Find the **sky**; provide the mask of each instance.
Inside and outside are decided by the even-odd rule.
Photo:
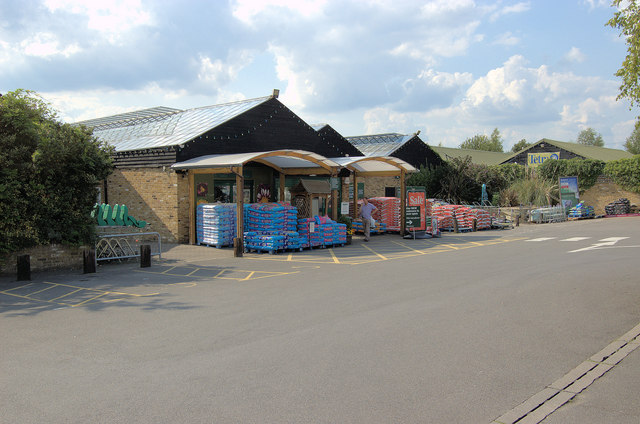
[[[327,123],[344,136],[386,133],[419,134],[427,144],[457,147],[467,138],[500,129],[506,150],[523,138],[532,143],[543,138],[574,142],[581,130],[591,127],[602,134],[606,147],[622,149],[639,113],[624,100],[616,101],[620,80],[614,75],[626,56],[626,44],[617,31],[604,25],[615,11],[606,0],[483,1],[479,0],[149,0],[0,0],[0,94],[21,88],[36,91],[57,110],[62,121],[73,122],[158,106],[187,109],[270,95],[275,88],[280,90],[279,100],[309,124]]]

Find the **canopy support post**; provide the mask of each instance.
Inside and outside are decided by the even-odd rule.
[[[336,175],[335,173],[331,175],[331,195],[332,219],[337,222],[338,216],[338,191],[336,187],[335,190],[333,186],[334,180],[338,179],[337,173]]]
[[[244,242],[243,238],[244,228],[244,204],[243,206],[244,198],[244,188],[243,165],[236,168],[236,193],[237,217],[236,215],[237,223],[237,236],[234,242],[234,257],[242,257],[244,250]]]
[[[279,178],[279,199],[281,202],[285,201],[285,174],[281,172],[280,171]]]
[[[357,204],[358,206],[357,198],[358,194],[357,189],[357,172],[353,170],[353,197],[352,202],[353,210],[353,214],[352,218],[355,219],[358,217],[358,213]]]
[[[401,213],[401,223],[400,234],[403,238],[405,234],[406,220],[406,197],[405,170],[401,169],[400,179],[401,189],[401,199],[400,203]]]
[[[189,244],[194,245],[196,244],[196,220],[195,193],[195,189],[194,180],[195,182],[194,172],[190,170],[187,171],[188,175],[189,197]]]

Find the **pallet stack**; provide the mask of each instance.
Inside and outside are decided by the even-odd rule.
[[[475,221],[475,228],[481,230],[491,228],[491,218],[489,212],[483,209],[479,209],[461,205],[443,205],[433,204],[431,217],[438,219],[439,228],[445,230],[453,230],[454,226],[454,218],[457,220],[459,230],[470,230],[474,228]]]
[[[322,244],[320,233],[314,230],[314,232],[310,232],[310,224],[313,223],[315,228],[315,218],[302,218],[297,220],[297,231],[303,241],[302,243],[302,247],[307,248],[321,246]]]
[[[400,231],[401,221],[400,199],[396,197],[375,197],[368,200],[377,208],[371,216],[377,221],[384,223],[387,231]]]
[[[292,249],[301,249],[304,241],[296,230],[297,222],[297,209],[288,203],[283,202],[281,203],[264,203],[246,204],[244,208],[245,230],[244,237],[245,249],[252,250],[274,252],[279,250]]]
[[[236,204],[199,204],[196,210],[196,236],[198,244],[218,247],[229,246],[233,246],[233,240],[236,236]]]
[[[630,213],[630,201],[626,198],[620,198],[620,199],[605,206],[605,211],[606,215],[624,215]]]
[[[579,202],[576,206],[571,208],[568,215],[569,218],[577,219],[584,218],[591,218],[595,216],[594,208],[591,206],[586,206],[583,202]]]
[[[370,228],[370,234],[384,234],[387,230],[386,224],[384,222],[376,221],[376,224]],[[352,222],[352,228],[355,233],[364,233],[364,226],[363,221],[359,219]]]
[[[456,205],[436,205],[434,204],[432,208],[432,217],[437,219],[440,229],[445,230],[453,229],[454,226],[453,221],[455,215]]]
[[[489,212],[483,209],[479,209],[473,208],[470,212],[471,215],[476,222],[476,229],[480,230],[489,229],[491,228],[491,217]]]

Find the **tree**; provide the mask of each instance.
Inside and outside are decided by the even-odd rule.
[[[594,146],[603,147],[605,143],[604,142],[601,134],[596,132],[593,128],[590,127],[580,132],[576,141],[580,144]]]
[[[514,153],[518,152],[526,148],[532,144],[528,143],[526,139],[522,139],[515,144],[514,145],[511,150]]]
[[[611,5],[618,9],[613,18],[608,21],[606,25],[621,30],[620,36],[625,38],[627,46],[627,54],[623,62],[621,68],[614,74],[622,79],[622,83],[619,89],[618,99],[625,98],[631,100],[631,107],[640,103],[640,24],[640,5],[634,0],[613,0]]]
[[[640,119],[636,123],[634,130],[631,135],[627,138],[624,146],[627,151],[632,154],[636,155],[640,154]]]
[[[503,152],[503,142],[499,131],[496,127],[492,133],[490,137],[488,137],[485,135],[476,135],[472,137],[465,140],[459,147],[463,149],[485,150],[486,151]]]
[[[91,241],[94,227],[90,218],[90,211],[96,199],[98,182],[108,176],[112,168],[110,150],[96,139],[87,128],[74,127],[59,122],[55,111],[35,93],[23,90],[7,93],[0,97],[0,253],[19,250],[28,247],[53,241],[78,244]]]

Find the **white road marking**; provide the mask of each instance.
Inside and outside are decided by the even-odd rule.
[[[603,242],[614,242],[614,243],[621,240],[627,239],[630,237],[612,237],[604,239],[598,241]]]
[[[592,250],[604,247],[611,246],[615,245],[618,241],[630,238],[628,237],[611,237],[609,238],[603,239],[598,243],[596,243],[591,246],[584,248],[571,251],[567,252],[569,253],[573,253],[583,251]]]
[[[592,238],[590,237],[575,237],[571,238],[560,240],[561,241],[572,242],[586,240]]]
[[[539,238],[526,240],[524,241],[531,242],[535,242],[551,240],[556,239],[556,237],[543,237]]]

